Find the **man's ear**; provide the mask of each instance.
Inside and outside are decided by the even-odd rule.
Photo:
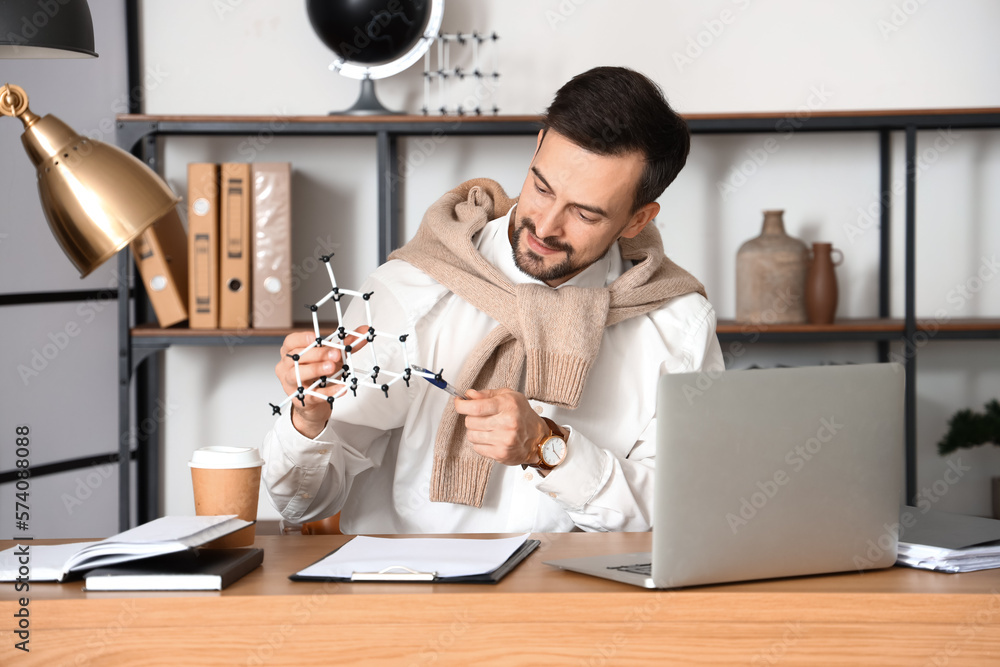
[[[626,238],[633,238],[639,234],[655,217],[659,212],[661,206],[656,202],[651,202],[642,207],[634,213],[620,236]]]

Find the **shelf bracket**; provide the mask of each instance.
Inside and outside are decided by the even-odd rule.
[[[139,366],[150,357],[168,348],[170,346],[154,347],[142,347],[133,344],[132,350],[131,371],[133,377]]]
[[[116,131],[115,140],[118,147],[129,152],[134,152],[136,147],[145,137],[156,134],[159,129],[159,124],[155,122],[141,121],[128,121],[118,120],[116,123]]]

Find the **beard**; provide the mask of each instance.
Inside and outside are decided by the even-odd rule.
[[[565,258],[557,264],[550,266],[546,266],[544,258],[534,252],[522,240],[525,230],[537,237],[535,224],[528,218],[515,219],[515,226],[511,241],[513,257],[516,266],[524,273],[538,280],[545,282],[563,278],[585,267],[577,267],[573,261],[574,249],[570,245],[551,237],[540,239],[545,246],[565,253]]]
[[[514,230],[511,236],[512,253],[515,264],[523,273],[543,282],[558,280],[575,275],[588,267],[606,254],[615,241],[594,258],[582,259],[576,257],[576,251],[572,246],[553,237],[540,239],[541,243],[549,248],[565,252],[565,257],[556,264],[547,266],[544,258],[531,250],[523,239],[525,230],[538,238],[535,225],[531,219],[526,217],[517,217],[515,212]]]

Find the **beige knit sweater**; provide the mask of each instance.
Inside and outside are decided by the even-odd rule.
[[[506,387],[517,389],[525,372],[524,394],[531,399],[569,408],[577,408],[591,367],[598,352],[604,328],[658,308],[673,297],[693,292],[705,295],[703,286],[692,276],[664,256],[659,232],[650,224],[636,238],[618,240],[623,259],[638,262],[606,288],[582,288],[565,284],[556,290],[536,283],[513,284],[477,251],[471,238],[489,221],[507,213],[515,203],[494,180],[474,178],[444,195],[428,209],[413,240],[390,256],[416,266],[463,299],[498,321],[498,326],[474,348],[454,383],[462,390]],[[448,402],[436,438],[429,500],[481,507],[494,461],[478,455],[467,442],[464,422]]]

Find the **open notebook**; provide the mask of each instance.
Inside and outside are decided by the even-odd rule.
[[[28,542],[0,552],[0,581],[65,581],[77,573],[99,567],[187,550],[207,543],[252,524],[233,515],[213,516],[169,516],[160,518],[97,542],[79,542],[56,545],[38,545]]]

